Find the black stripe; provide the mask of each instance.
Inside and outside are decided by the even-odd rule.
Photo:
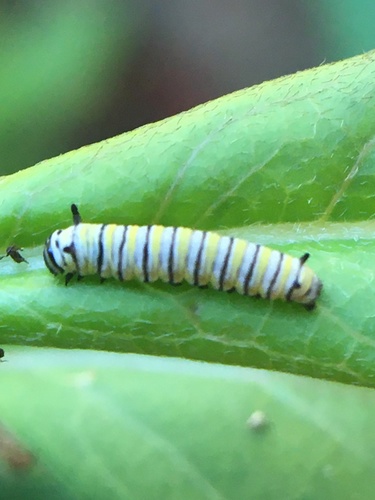
[[[220,274],[219,281],[219,290],[223,290],[225,278],[226,277],[229,260],[233,245],[234,239],[235,238],[231,237],[230,240],[227,251]]]
[[[177,228],[175,226],[173,229],[171,242],[169,251],[168,262],[168,274],[169,282],[170,284],[174,284],[174,244],[175,246]]]
[[[293,282],[291,286],[287,292],[285,296],[286,301],[290,301],[291,300],[291,296],[295,288],[300,288],[301,285],[300,284],[298,279],[300,275],[301,269],[304,263],[299,260],[300,267],[297,273],[297,277],[295,281]]]
[[[283,259],[284,258],[284,254],[280,252],[280,255],[278,264],[275,272],[270,282],[270,284],[267,290],[266,294],[266,298],[270,299],[272,291],[273,288],[280,273]]]
[[[249,288],[249,284],[253,274],[256,263],[261,245],[257,244],[256,243],[256,248],[253,259],[248,272],[246,276],[245,275],[244,286],[244,295],[248,295]],[[245,255],[247,251],[248,250],[245,250]]]
[[[286,301],[291,301],[291,297],[293,292],[295,288],[300,288],[298,287],[298,283],[296,280],[291,286],[288,291],[285,297]]]
[[[61,252],[61,258],[62,256],[64,267],[65,265],[66,268],[67,264],[64,253],[65,254],[66,253],[70,255],[75,265],[75,272],[78,272],[78,276],[80,273],[79,267],[77,259],[75,243],[76,235],[76,230],[77,226],[74,226],[72,237],[72,240],[70,245],[63,248]],[[70,273],[73,274],[75,273]]]
[[[65,272],[64,269],[57,264],[52,251],[49,245],[46,244],[43,254],[44,260],[45,263],[50,272],[55,275],[59,273],[63,274]]]
[[[123,252],[126,240],[127,230],[128,230],[128,226],[124,226],[123,229],[123,233],[119,248],[119,252],[118,267],[117,272],[119,281],[123,281],[124,280],[123,273]]]
[[[63,250],[63,252],[67,253],[71,256],[73,261],[75,265],[76,271],[78,272],[78,276],[80,274],[79,269],[78,261],[77,259],[75,247],[73,240],[69,247],[65,247]],[[66,261],[64,255],[63,257],[63,261],[65,266],[66,266]]]
[[[142,270],[144,277],[144,282],[149,282],[148,260],[149,254],[149,241],[150,231],[152,227],[153,226],[149,225],[147,227],[146,237],[143,249]]]
[[[291,300],[291,296],[295,287],[295,282],[294,282],[289,289],[285,296],[286,301],[290,301]]]
[[[101,273],[103,262],[103,255],[104,251],[103,240],[103,236],[104,230],[107,225],[108,224],[102,224],[102,225],[99,232],[98,243],[98,248],[97,267],[97,272],[101,277]]]
[[[194,268],[194,280],[193,284],[197,286],[199,285],[199,276],[203,251],[205,241],[207,234],[206,230],[205,232],[204,230],[200,246],[198,251],[196,260]]]
[[[73,231],[72,238],[72,242],[70,246],[70,253],[74,262],[78,275],[80,275],[80,271],[77,258],[76,251],[75,243],[76,237],[77,225],[75,225]]]

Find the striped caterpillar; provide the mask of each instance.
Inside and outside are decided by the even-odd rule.
[[[313,309],[322,289],[322,283],[315,274],[305,263],[309,256],[307,252],[299,259],[258,244],[251,243],[241,239],[219,235],[215,233],[180,227],[146,226],[106,224],[83,224],[77,206],[73,204],[71,208],[73,219],[73,225],[63,230],[56,230],[46,241],[43,255],[46,266],[54,274],[65,274],[66,285],[76,273],[79,279],[87,275],[97,274],[103,279],[113,277],[121,281],[136,279],[146,282],[152,282],[158,279],[174,284],[179,284],[184,280],[193,285],[204,287],[210,284],[214,289],[226,291],[236,291],[243,295],[258,296],[272,300],[278,298],[303,304],[309,310]]]

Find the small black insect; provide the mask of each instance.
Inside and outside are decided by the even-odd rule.
[[[20,263],[23,262],[28,263],[28,261],[21,255],[20,251],[24,249],[15,245],[10,245],[6,250],[6,254],[2,256],[0,256],[0,260],[4,258],[10,256],[16,263]]]

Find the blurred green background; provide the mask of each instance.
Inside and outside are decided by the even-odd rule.
[[[369,0],[363,0],[358,3],[351,0],[311,1],[287,0],[222,0],[214,3],[208,0],[173,1],[139,0],[67,0],[59,3],[54,0],[4,1],[0,2],[0,151],[0,175],[7,174],[68,151],[121,133],[177,113],[232,91],[313,66],[359,54],[375,47],[375,33],[373,26],[375,3]]]

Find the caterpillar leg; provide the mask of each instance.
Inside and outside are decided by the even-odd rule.
[[[316,303],[314,302],[308,304],[304,304],[304,306],[307,311],[311,311],[315,309],[316,305]]]
[[[74,275],[74,273],[67,273],[65,276],[65,286],[67,286],[69,282],[70,282]]]

